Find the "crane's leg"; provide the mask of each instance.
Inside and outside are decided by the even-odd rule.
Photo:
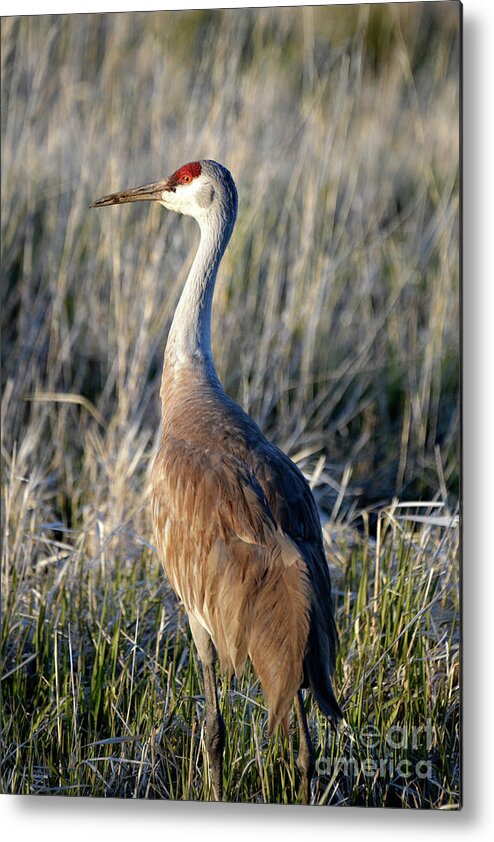
[[[302,780],[301,786],[302,792],[302,804],[310,804],[310,789],[315,767],[315,758],[307,721],[302,693],[303,692],[299,689],[295,698],[295,705],[299,727],[299,751],[297,759],[297,765],[301,774]]]
[[[206,745],[211,766],[211,773],[215,798],[219,801],[223,801],[223,753],[225,741],[225,725],[220,711],[217,693],[213,646],[209,634],[194,618],[189,616],[189,620],[192,634],[202,664],[206,709]]]

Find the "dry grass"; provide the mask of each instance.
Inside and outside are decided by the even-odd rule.
[[[364,723],[372,722],[383,736],[392,724],[433,723],[434,780],[399,781],[389,770],[376,778],[318,775],[315,802],[451,806],[458,803],[458,584],[457,529],[430,520],[436,509],[405,529],[394,508],[379,517],[378,540],[349,528],[356,509],[398,497],[439,501],[452,513],[458,496],[458,37],[456,4],[428,4],[428,8],[266,10],[2,19],[3,523],[3,782],[8,791],[91,793],[159,797],[209,797],[209,782],[202,760],[201,703],[196,664],[151,549],[148,516],[149,470],[158,434],[160,366],[164,342],[197,240],[194,224],[155,208],[132,206],[95,213],[87,205],[100,194],[163,177],[186,160],[210,156],[226,163],[236,178],[240,200],[238,224],[223,264],[215,299],[213,351],[225,387],[311,475],[331,540],[342,647],[337,683],[345,700],[349,729],[330,749],[349,759]],[[252,675],[230,691],[228,789],[231,799],[292,801],[295,797],[293,746],[261,737],[264,710]],[[326,724],[311,707],[312,723],[328,757]]]

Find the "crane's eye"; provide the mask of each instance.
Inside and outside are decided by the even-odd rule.
[[[182,178],[182,183],[190,183],[191,181],[192,180],[190,175],[184,175]]]

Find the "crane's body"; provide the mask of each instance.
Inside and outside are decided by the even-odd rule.
[[[300,764],[304,783],[304,800],[308,800],[313,757],[300,688],[310,686],[323,713],[335,720],[341,715],[331,684],[337,640],[331,601],[331,589],[318,512],[310,489],[300,470],[279,448],[268,442],[254,421],[227,396],[217,376],[212,359],[210,336],[212,300],[218,267],[233,230],[237,209],[237,192],[229,171],[214,161],[203,161],[183,166],[166,181],[103,197],[95,206],[142,200],[158,200],[166,207],[196,217],[202,231],[200,244],[174,317],[165,352],[161,392],[163,425],[161,445],[153,469],[152,516],[156,545],[167,576],[186,609],[204,672],[206,704],[206,733],[216,797],[222,798],[222,762],[225,729],[217,701],[213,646],[224,669],[240,675],[247,656],[251,659],[266,697],[271,729],[281,722],[286,729],[290,705],[295,702],[301,730]]]

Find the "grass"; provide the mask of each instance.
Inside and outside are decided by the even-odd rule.
[[[103,796],[202,799],[212,797],[207,766],[204,762],[203,701],[199,669],[184,617],[167,589],[153,553],[145,546],[126,560],[117,555],[107,563],[108,542],[127,540],[137,544],[135,535],[111,534],[91,560],[78,549],[45,534],[42,542],[50,554],[36,568],[6,582],[2,652],[9,669],[3,676],[3,782],[6,792],[56,793]],[[332,556],[336,611],[341,633],[341,648],[336,679],[347,722],[335,734],[311,701],[307,710],[317,747],[318,767],[313,803],[443,807],[457,804],[459,788],[458,677],[458,609],[457,528],[421,524],[414,530],[414,520],[398,520],[400,509],[392,509],[380,515],[379,541],[356,532],[350,547],[338,535]],[[267,741],[267,712],[254,675],[249,670],[240,682],[223,680],[223,708],[228,736],[225,760],[225,785],[229,800],[295,803],[298,797],[298,781],[295,770],[296,738],[292,730],[288,741],[280,734]]]
[[[3,383],[2,418],[3,547],[2,564],[2,790],[9,792],[208,799],[212,793],[204,759],[203,702],[198,666],[184,617],[164,579],[149,540],[149,475],[159,431],[159,377],[164,341],[197,240],[193,224],[153,208],[134,206],[95,213],[87,205],[102,193],[161,178],[185,161],[208,155],[229,165],[241,194],[238,223],[221,270],[214,310],[213,351],[225,387],[310,476],[324,522],[342,644],[335,678],[347,723],[335,735],[308,698],[309,723],[319,750],[313,803],[455,808],[459,803],[459,574],[457,525],[459,380],[458,139],[458,7],[449,3],[353,10],[313,9],[2,18],[2,237]],[[225,785],[229,800],[292,803],[298,799],[295,734],[267,739],[266,712],[255,676],[248,672],[240,682],[223,683],[227,731]],[[398,505],[397,500],[429,501],[428,507]]]

